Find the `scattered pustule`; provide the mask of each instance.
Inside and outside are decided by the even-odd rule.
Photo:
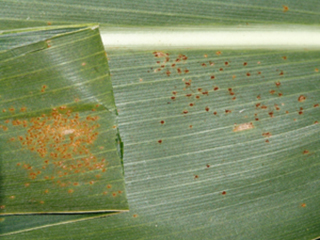
[[[307,98],[303,95],[300,95],[298,98],[299,103],[300,102],[304,102],[306,99]]]
[[[272,136],[270,132],[265,132],[267,133],[262,133],[262,136],[267,137],[271,137]]]
[[[281,6],[283,7],[283,12],[287,12],[289,9],[289,7],[285,5]]]

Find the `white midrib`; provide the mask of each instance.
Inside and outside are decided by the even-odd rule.
[[[126,47],[161,48],[176,48],[182,47],[186,48],[190,47],[203,48],[236,48],[259,49],[320,49],[320,27],[303,27],[299,26],[299,28],[278,27],[274,28],[257,27],[248,29],[222,29],[222,28],[210,30],[202,29],[151,29],[147,30],[143,29],[107,30],[106,29],[101,31],[102,40],[105,47]]]

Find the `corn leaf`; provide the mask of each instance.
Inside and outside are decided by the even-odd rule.
[[[106,214],[47,215],[4,216],[0,221],[0,236],[6,239],[215,239],[314,239],[320,236],[319,199],[319,134],[320,108],[319,85],[320,51],[313,49],[269,50],[255,49],[250,45],[241,50],[209,48],[200,45],[193,49],[180,47],[163,49],[155,46],[151,50],[144,47],[137,49],[119,49],[106,46],[117,112],[117,123],[114,118],[115,108],[112,97],[107,108],[101,111],[101,118],[106,118],[109,112],[113,123],[100,128],[107,129],[117,124],[121,136],[126,190],[130,211],[119,214]],[[46,27],[23,38],[25,43],[14,37],[1,44],[1,52],[14,48],[14,52],[3,56],[4,65],[11,58],[49,50],[47,40],[56,34],[66,36],[72,32],[72,36],[63,42],[85,41],[80,35],[75,38],[75,32],[90,31],[77,26],[72,29],[59,25],[99,22],[104,33],[115,30],[125,32],[147,31],[151,30],[172,31],[181,28],[191,33],[195,29],[222,29],[226,27],[234,32],[239,28],[252,31],[267,27],[272,30],[275,25],[290,29],[316,29],[319,25],[319,5],[315,0],[299,1],[282,1],[278,0],[262,1],[235,0],[219,1],[106,1],[98,0],[93,2],[56,0],[52,1],[0,0],[0,29],[10,29],[4,34],[23,34],[15,28],[55,25],[52,29]],[[89,58],[98,65],[104,61],[93,54],[99,50],[89,41],[74,50],[78,55],[74,55],[65,47],[69,61],[79,61],[75,66],[79,67],[79,85],[92,74],[80,67],[83,58]],[[55,98],[50,100],[46,115],[52,114],[52,108],[63,106],[70,102],[75,109],[85,117],[97,103],[96,99],[106,101],[106,97],[93,93],[85,104],[73,102],[72,95],[64,94],[67,101]],[[17,105],[4,106],[7,114],[2,125],[18,130],[12,126],[12,120],[29,117],[27,111],[16,118],[10,117],[10,126],[5,125],[11,108],[20,109],[21,102]],[[10,138],[19,136],[4,135],[1,141],[1,152],[16,151]],[[87,203],[81,203],[83,208],[106,204],[95,202],[83,190],[83,196],[76,201],[83,202],[87,196]],[[25,200],[14,206],[9,193],[0,198],[12,209],[22,209]],[[36,58],[35,63],[43,70],[52,65],[43,63]],[[74,69],[58,65],[55,74]],[[59,55],[52,56],[52,61],[67,62]],[[15,85],[0,90],[2,95],[12,94],[8,90]],[[102,85],[93,87],[99,93],[106,93]],[[4,170],[1,164],[1,177],[13,174]],[[10,156],[10,162],[5,162],[5,170],[11,161],[22,162]],[[57,206],[50,206],[44,213],[52,209],[62,213]],[[120,139],[115,129],[110,139]],[[41,107],[30,118],[35,118],[45,107]],[[41,212],[41,208],[33,205],[29,209]],[[45,80],[39,80],[38,95]],[[109,83],[105,83],[109,92],[113,90]],[[36,104],[47,106],[48,101]],[[58,202],[59,198],[44,201]]]

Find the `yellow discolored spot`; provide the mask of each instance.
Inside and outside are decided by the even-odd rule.
[[[281,6],[283,7],[283,12],[287,12],[289,9],[289,7],[285,5]]]
[[[30,183],[25,183],[25,185],[24,183],[25,187],[29,187],[30,185]]]
[[[47,194],[48,192],[49,194],[49,190],[47,189],[43,192]]]
[[[319,69],[317,68],[315,68],[315,72],[319,72]]]
[[[0,218],[0,222],[4,222],[5,220],[5,218]]]
[[[43,204],[44,204],[44,201],[41,201],[38,203]]]
[[[103,194],[105,195],[109,192],[106,191],[104,191]]]
[[[86,63],[84,62],[80,65],[85,66],[86,66]]]
[[[2,210],[5,209],[5,205],[0,205],[0,209]]]
[[[15,199],[15,196],[10,196],[10,199]]]
[[[245,123],[237,125],[234,127],[233,131],[236,132],[247,130],[255,128],[254,127],[254,126],[252,122],[248,122],[250,123]]]
[[[206,54],[204,54],[204,57],[207,58],[209,56]]]

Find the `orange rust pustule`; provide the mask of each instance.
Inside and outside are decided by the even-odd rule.
[[[281,6],[283,7],[283,12],[287,12],[289,9],[289,7],[285,5]]]

